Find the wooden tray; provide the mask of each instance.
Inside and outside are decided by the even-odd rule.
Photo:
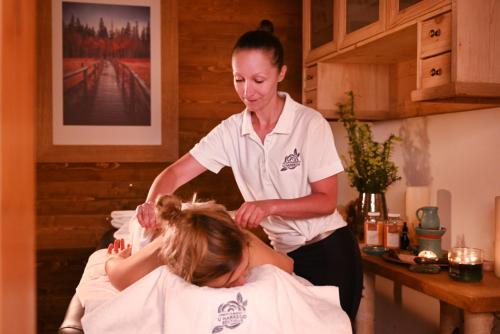
[[[414,259],[417,256],[413,255],[400,253],[397,253],[398,257],[398,260],[394,257],[389,255],[388,253],[385,253],[380,257],[386,261],[395,263],[399,264],[408,265],[415,264]]]

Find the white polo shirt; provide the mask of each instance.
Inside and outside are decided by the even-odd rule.
[[[320,113],[296,102],[286,93],[279,93],[286,98],[284,107],[276,126],[266,137],[263,144],[253,128],[250,113],[247,109],[224,120],[191,149],[190,153],[201,165],[217,174],[224,165],[231,167],[238,186],[245,201],[252,201],[270,199],[291,199],[303,197],[311,194],[311,182],[318,181],[343,171],[343,167],[338,155],[330,126]],[[347,225],[336,210],[332,215],[306,219],[286,219],[276,216],[270,216],[261,224],[275,249],[285,253],[295,250],[320,234],[337,229]]]

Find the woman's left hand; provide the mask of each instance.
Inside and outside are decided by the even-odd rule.
[[[265,218],[272,214],[272,204],[271,200],[263,200],[261,201],[245,202],[237,211],[235,216],[235,220],[238,225],[244,228],[255,228],[259,226]]]
[[[107,249],[108,253],[110,256],[110,258],[118,257],[122,258],[126,258],[130,256],[131,254],[131,246],[129,243],[126,247],[124,239],[116,239],[114,242],[109,244]]]

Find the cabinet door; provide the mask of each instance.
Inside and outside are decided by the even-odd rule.
[[[415,19],[418,17],[431,12],[439,9],[451,3],[451,0],[389,0],[388,3],[389,8],[388,9],[389,17],[388,19],[390,28],[404,23]]]
[[[334,13],[335,14],[336,0],[304,0],[303,5],[303,31],[304,53],[304,59],[309,62],[335,51],[337,46],[336,39],[336,25]]]
[[[373,36],[384,31],[385,25],[385,16],[386,0],[340,0],[339,11],[341,48],[358,42]]]

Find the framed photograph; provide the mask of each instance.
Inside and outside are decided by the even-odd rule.
[[[125,162],[172,161],[177,158],[178,150],[178,112],[177,7],[175,1],[145,0],[51,0],[51,6],[44,4],[41,9],[39,26],[41,30],[40,57],[40,109],[38,162],[95,162],[112,161]]]

